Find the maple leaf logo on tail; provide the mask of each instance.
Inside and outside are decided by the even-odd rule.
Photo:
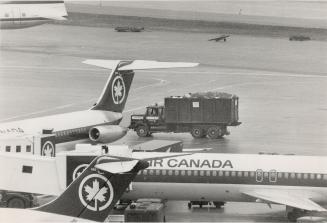
[[[123,102],[125,98],[125,93],[126,89],[125,88],[125,84],[123,78],[120,76],[116,76],[113,81],[112,90],[112,98],[115,104],[119,104]]]
[[[113,192],[113,188],[111,184],[105,176],[98,174],[91,174],[83,179],[80,185],[79,190],[79,197],[83,205],[89,209],[89,210],[96,211],[101,211],[107,208],[111,203],[113,199],[114,194]]]
[[[48,141],[45,143],[44,144],[42,148],[42,154],[40,155],[45,156],[53,157],[54,155],[54,146],[52,142]]]

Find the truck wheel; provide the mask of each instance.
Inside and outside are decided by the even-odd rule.
[[[220,138],[224,135],[223,130],[219,127],[210,127],[207,132],[208,137],[211,139],[215,139]]]
[[[201,138],[203,135],[203,129],[199,127],[193,127],[191,131],[191,135],[195,138]]]
[[[12,208],[25,208],[25,203],[23,199],[19,198],[14,198],[10,199],[7,203],[7,207]]]
[[[145,126],[139,126],[136,131],[138,136],[141,137],[146,137],[148,134],[148,128]]]

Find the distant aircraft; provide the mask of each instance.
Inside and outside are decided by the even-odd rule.
[[[52,20],[66,20],[67,14],[66,7],[65,9],[64,1],[60,0],[40,0],[36,1],[26,0],[21,1],[6,1],[0,2],[0,29],[16,29],[30,27],[40,25]]]
[[[225,42],[230,35],[222,35],[222,36],[215,38],[210,39],[207,41],[216,41],[217,42],[223,40]]]
[[[31,209],[20,209],[0,208],[0,217],[6,222],[43,222],[85,222],[95,221],[98,222],[103,222],[107,217],[110,211],[121,197],[135,177],[138,171],[148,167],[148,162],[140,160],[133,160],[110,162],[110,157],[105,156],[101,156],[94,159],[92,163],[83,172],[80,176],[76,178],[58,198],[43,206]]]
[[[110,74],[103,90],[97,102],[88,110],[74,112],[54,115],[3,123],[0,123],[0,137],[10,137],[23,134],[34,135],[41,133],[43,129],[53,129],[53,132],[56,136],[56,143],[69,149],[77,143],[88,143],[92,142],[103,143],[107,143],[112,142],[124,136],[128,129],[118,126],[123,117],[122,115],[134,75],[133,70],[153,69],[164,68],[191,67],[197,66],[199,63],[168,62],[164,62],[140,60],[129,61],[111,60],[86,60],[84,63],[112,70]]]

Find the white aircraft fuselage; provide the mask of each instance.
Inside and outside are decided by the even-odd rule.
[[[63,0],[47,0],[29,1],[23,0],[25,1],[6,1],[0,2],[0,29],[16,29],[23,28],[40,25],[53,20],[65,20],[67,13]]]
[[[220,201],[251,202],[276,203],[300,209],[315,211],[326,211],[321,205],[327,205],[327,157],[313,156],[275,155],[239,154],[205,153],[198,153],[192,155],[181,157],[169,158],[161,160],[152,161],[147,169],[140,172],[133,183],[133,190],[124,194],[124,198],[129,199],[135,199],[145,197],[161,198],[169,200]],[[137,152],[132,154],[135,158],[148,156],[147,153]]]

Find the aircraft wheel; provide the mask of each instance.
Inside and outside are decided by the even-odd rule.
[[[141,126],[139,126],[136,131],[138,136],[141,137],[146,137],[148,135],[148,131],[149,132],[147,127],[143,125]]]
[[[187,204],[189,209],[193,208],[192,207],[192,206],[191,202],[187,202],[189,203]]]
[[[10,199],[7,203],[7,207],[12,208],[25,208],[25,203],[23,199],[19,198],[14,198]]]
[[[191,135],[195,138],[201,138],[203,135],[203,129],[200,127],[193,127],[191,131]]]

